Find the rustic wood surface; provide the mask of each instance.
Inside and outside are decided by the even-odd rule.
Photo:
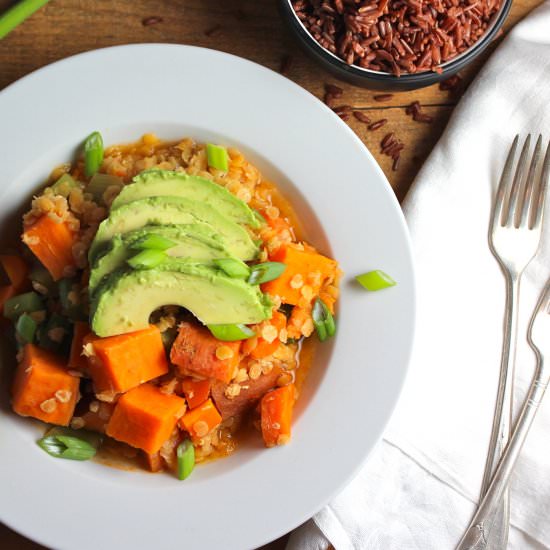
[[[416,91],[397,93],[387,102],[377,102],[373,98],[377,93],[337,82],[299,51],[278,16],[275,0],[99,0],[92,2],[85,0],[53,0],[0,42],[0,90],[32,71],[68,56],[97,48],[132,43],[147,43],[154,42],[188,44],[221,50],[249,59],[279,71],[283,59],[288,56],[290,63],[286,76],[321,98],[325,83],[338,83],[345,91],[340,102],[365,111],[372,120],[387,119],[387,125],[376,131],[369,131],[364,124],[351,117],[348,122],[371,151],[385,172],[397,196],[401,200],[410,186],[418,170],[440,136],[464,90],[502,37],[495,41],[482,57],[462,73],[462,84],[454,91],[443,91],[436,85]],[[390,159],[380,153],[380,140],[389,131],[394,132],[405,145],[398,169],[393,172]],[[36,550],[42,547],[22,537],[0,524],[0,547],[5,550]],[[504,34],[542,0],[515,0],[504,28]],[[424,111],[434,118],[431,124],[415,122],[405,114],[405,108],[413,101],[420,101]],[[285,537],[267,546],[264,550],[284,549]],[[15,2],[9,0],[0,0],[0,13]]]

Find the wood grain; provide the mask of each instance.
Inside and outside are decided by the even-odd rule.
[[[290,55],[291,63],[287,76],[321,99],[325,82],[336,82],[299,50],[278,16],[275,0],[136,0],[130,2],[123,0],[53,0],[0,42],[0,90],[25,75],[43,66],[68,56],[98,48],[131,43],[148,43],[157,42],[195,45],[222,50],[251,60],[278,71],[283,58]],[[502,37],[462,73],[463,81],[460,91],[451,93],[440,90],[437,85],[411,92],[396,93],[389,102],[379,103],[372,98],[377,93],[338,82],[345,91],[342,102],[364,111],[373,121],[386,118],[388,122],[384,127],[374,132],[352,117],[347,122],[368,147],[382,167],[399,199],[404,197],[418,170],[441,135],[462,93]],[[394,132],[405,145],[397,172],[391,169],[392,160],[380,153],[380,141],[389,132]],[[0,547],[4,550],[37,550],[41,548],[0,524]],[[528,12],[542,0],[515,0],[504,28],[505,33]],[[424,110],[434,118],[431,124],[414,122],[404,111],[412,101],[420,101]],[[264,550],[281,550],[286,542],[284,538],[269,545]],[[0,12],[15,2],[11,0],[0,0]],[[144,24],[147,18],[161,19],[154,24]]]

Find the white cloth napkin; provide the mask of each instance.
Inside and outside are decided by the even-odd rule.
[[[338,550],[441,550],[454,549],[472,516],[480,489],[490,434],[499,373],[505,292],[504,278],[488,247],[487,239],[490,208],[502,167],[515,134],[542,133],[548,142],[550,126],[550,4],[548,0],[511,31],[465,94],[439,143],[420,172],[403,206],[413,240],[418,282],[418,311],[415,349],[403,395],[381,442],[372,454],[357,478],[317,515],[293,533],[286,550],[325,550],[330,543]],[[512,481],[510,549],[550,548],[550,394],[544,401],[530,433]],[[516,404],[520,406],[536,361],[526,341],[527,324],[539,294],[550,273],[550,209],[548,200],[543,252],[531,264],[522,281],[519,344],[516,368]]]

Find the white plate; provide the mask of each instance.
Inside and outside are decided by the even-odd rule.
[[[410,243],[401,210],[388,183],[372,156],[351,130],[322,103],[288,79],[248,61],[212,50],[172,45],[136,45],[94,51],[58,62],[27,76],[0,93],[1,147],[0,232],[20,229],[6,217],[28,200],[29,194],[46,177],[53,166],[70,158],[85,135],[99,129],[107,143],[133,140],[152,130],[164,139],[186,136],[238,146],[271,179],[279,184],[299,212],[311,243],[335,257],[345,272],[339,306],[338,333],[333,342],[322,346],[296,411],[291,445],[264,451],[258,438],[230,457],[197,468],[190,478],[182,483],[170,476],[121,471],[93,463],[80,463],[50,458],[34,443],[41,432],[39,423],[11,414],[3,391],[0,412],[0,519],[14,529],[47,546],[65,549],[94,550],[114,545],[122,549],[178,548],[233,549],[253,548],[278,537],[306,520],[350,481],[376,443],[396,403],[405,375],[413,338],[415,295]],[[384,269],[398,281],[396,288],[369,294],[353,282],[353,275],[376,268]]]

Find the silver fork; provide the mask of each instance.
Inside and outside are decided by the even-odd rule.
[[[550,381],[550,369],[545,364],[545,359],[550,353],[550,279],[541,295],[541,296],[530,323],[528,333],[528,341],[536,356],[537,366],[526,398],[512,436],[497,468],[493,479],[485,496],[481,502],[463,539],[468,545],[468,540],[474,543],[485,529],[485,523],[491,521],[498,509],[501,499],[507,488],[512,472],[528,433]],[[463,548],[471,548],[475,547],[467,545]]]
[[[519,136],[515,138],[507,158],[496,195],[489,232],[489,243],[491,251],[499,262],[506,279],[506,302],[500,376],[491,437],[481,492],[482,497],[486,494],[494,472],[510,436],[514,369],[517,338],[517,316],[519,300],[520,280],[525,269],[536,253],[540,244],[544,211],[544,203],[550,168],[550,145],[547,149],[542,168],[540,168],[542,137],[538,138],[526,176],[531,138],[529,134],[524,143],[514,175],[513,168]],[[504,550],[507,545],[509,525],[509,494],[505,491],[494,516],[480,525],[475,537],[464,537],[458,546],[458,550],[475,549]],[[488,533],[493,528],[493,536],[489,540]]]

